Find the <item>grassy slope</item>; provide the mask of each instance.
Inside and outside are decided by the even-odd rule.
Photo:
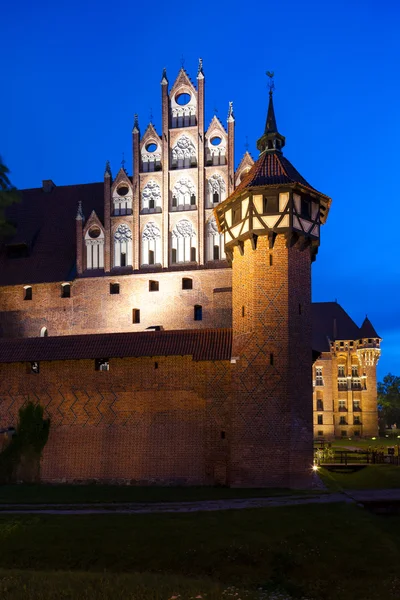
[[[345,473],[330,471],[321,467],[320,475],[325,484],[330,491],[339,491],[342,489],[356,490],[369,489],[391,489],[400,488],[400,466],[384,465],[369,465],[364,468],[353,473]]]
[[[210,598],[226,597],[217,590],[231,584],[254,591],[260,586],[281,586],[293,594],[321,600],[353,600],[358,597],[364,600],[393,600],[400,597],[398,566],[400,559],[400,520],[392,517],[390,527],[383,517],[376,517],[354,506],[336,504],[210,513],[132,516],[82,516],[0,517],[0,590],[4,593],[2,576],[19,577],[8,570],[25,570],[21,578],[33,577],[37,580],[24,584],[36,590],[35,595],[18,596],[9,594],[7,598],[115,598],[116,593],[124,598],[168,600],[170,592],[210,593]],[[65,587],[74,584],[81,577],[81,592],[59,595]],[[127,590],[141,586],[141,596],[121,592],[123,584]],[[115,586],[108,583],[113,573],[118,574]],[[83,595],[84,586],[92,586],[91,595]],[[42,575],[41,580],[26,570],[33,570]],[[75,575],[65,575],[60,571],[73,571]],[[164,592],[157,593],[158,586],[165,586]],[[193,579],[204,581],[201,588]],[[172,584],[163,577],[175,578]],[[54,591],[44,593],[46,586]],[[154,577],[161,578],[158,584]]]

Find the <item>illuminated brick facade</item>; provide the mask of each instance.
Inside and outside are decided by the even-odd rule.
[[[377,429],[375,368],[379,342],[376,332],[356,329],[354,349],[343,350],[336,330],[327,330],[328,316],[320,319],[318,305],[311,305],[311,266],[319,245],[321,225],[327,218],[331,199],[311,187],[282,154],[285,138],[278,133],[271,95],[265,132],[258,142],[260,157],[255,163],[247,152],[234,172],[234,115],[230,102],[226,129],[215,116],[206,130],[204,119],[204,74],[200,60],[196,87],[182,68],[170,90],[165,71],[161,79],[162,131],[158,134],[151,122],[142,136],[136,116],[133,129],[133,177],[121,168],[114,179],[107,163],[103,183],[58,187],[48,179],[40,189],[23,191],[23,203],[11,208],[10,217],[18,223],[17,234],[2,250],[0,258],[0,336],[0,360],[1,387],[0,426],[15,426],[19,408],[28,398],[40,402],[51,419],[50,438],[44,452],[41,476],[44,481],[100,480],[142,483],[225,484],[235,486],[307,486],[310,482],[314,410],[314,435],[343,435],[337,416],[344,392],[337,385],[337,366],[344,364],[347,378],[356,359],[363,388],[346,390],[347,414],[353,419],[345,434],[355,435],[358,397],[363,415],[359,435],[369,435]],[[323,386],[316,372],[322,368]]]

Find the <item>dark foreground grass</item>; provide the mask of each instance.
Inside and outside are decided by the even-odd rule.
[[[366,465],[365,467],[353,473],[349,472],[331,471],[321,467],[319,474],[329,491],[352,490],[383,489],[393,489],[400,488],[400,466],[384,465]]]
[[[173,595],[181,594],[180,600],[198,595],[211,599],[228,597],[224,590],[230,586],[238,587],[236,599],[262,598],[257,590],[280,589],[297,598],[303,597],[315,600],[353,600],[358,597],[367,600],[398,600],[400,593],[399,565],[400,561],[400,518],[375,516],[353,505],[331,504],[206,513],[165,515],[49,516],[0,516],[0,576],[11,578],[9,593],[0,587],[0,595],[14,600],[35,598],[102,599],[168,600]]]
[[[44,504],[48,503],[61,504],[74,504],[87,503],[91,504],[104,503],[147,502],[153,503],[158,502],[174,502],[259,497],[281,496],[288,495],[312,495],[317,492],[312,491],[281,489],[235,489],[220,487],[150,487],[107,485],[99,485],[95,484],[89,485],[30,485],[22,484],[20,485],[6,485],[0,486],[0,505],[13,503],[17,504],[26,503]]]

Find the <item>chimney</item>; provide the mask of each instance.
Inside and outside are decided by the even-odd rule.
[[[44,193],[50,193],[56,186],[56,184],[51,180],[42,180],[42,189]]]

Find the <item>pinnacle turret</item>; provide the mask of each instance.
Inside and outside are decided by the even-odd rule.
[[[233,108],[233,102],[231,101],[230,100],[229,104],[227,120],[227,122],[230,122],[236,120],[234,119]]]
[[[268,77],[270,78],[269,89],[269,102],[264,134],[257,142],[257,147],[260,151],[260,153],[266,152],[281,152],[281,150],[285,144],[285,137],[281,135],[278,131],[275,114],[273,100],[273,92],[275,88],[273,80],[273,73],[267,72]]]
[[[111,170],[110,163],[107,159],[106,163],[104,177],[110,177],[111,179]]]
[[[83,212],[82,203],[83,202],[79,200],[78,202],[78,206],[76,218],[77,221],[83,221],[85,220]]]
[[[136,113],[134,116],[134,123],[132,133],[139,133],[140,131],[139,129],[138,116]]]
[[[203,62],[202,58],[199,58],[199,61],[197,75],[197,79],[202,78],[204,78],[203,66]]]
[[[168,85],[168,82],[166,68],[164,68],[162,74],[161,85]]]

